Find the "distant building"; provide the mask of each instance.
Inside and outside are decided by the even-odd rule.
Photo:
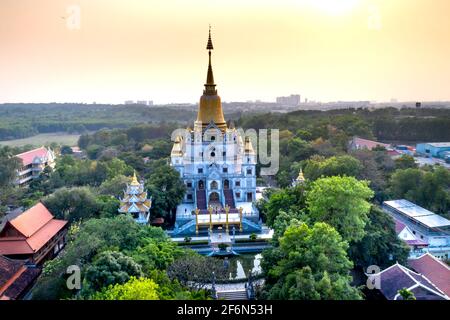
[[[46,260],[54,257],[64,247],[67,233],[67,221],[61,220],[57,220],[42,203],[38,203],[12,220],[7,221],[0,233],[0,254],[12,259],[16,259],[29,260],[33,263],[38,264],[42,263]]]
[[[38,177],[41,172],[48,166],[54,169],[55,163],[55,155],[53,151],[49,148],[42,147],[32,150],[16,155],[16,157],[22,160],[22,167],[18,170],[16,183],[20,186],[26,185],[32,180]]]
[[[16,260],[10,259],[4,256],[0,255],[0,300],[15,300],[24,299],[42,270],[38,267],[23,260]]]
[[[132,100],[127,100],[123,103],[126,105],[131,105],[136,103]]]
[[[76,158],[81,159],[85,158],[86,156],[83,150],[82,151],[79,147],[75,146],[77,147],[71,147],[72,152],[72,156]]]
[[[408,265],[417,272],[423,275],[432,281],[435,286],[448,296],[450,296],[450,267],[446,263],[441,261],[430,254],[427,253],[417,258],[408,260]]]
[[[399,290],[406,289],[415,295],[416,300],[450,300],[450,298],[443,292],[429,279],[423,275],[415,272],[400,264],[396,263],[390,267],[376,274],[371,274],[370,278],[376,290],[378,290],[386,300],[403,300],[402,296],[399,294]]]
[[[379,142],[361,138],[355,136],[352,139],[349,143],[349,149],[352,150],[362,150],[366,149],[367,150],[371,150],[375,148],[376,147],[383,147],[387,149],[391,149],[391,145]]]
[[[419,155],[423,155],[423,156],[440,158],[444,159],[446,152],[450,151],[450,142],[438,142],[434,143],[421,143],[416,145],[416,151]]]
[[[421,108],[422,104],[421,102],[416,102],[415,106],[417,107],[415,108]]]
[[[423,249],[427,247],[428,243],[423,240],[419,239],[410,228],[398,220],[394,219],[395,221],[395,230],[397,235],[399,239],[403,240],[410,248],[410,252],[412,257],[416,256],[417,252],[423,252]]]
[[[145,224],[149,223],[151,203],[152,204],[151,197],[149,200],[147,197],[147,192],[144,188],[144,181],[138,182],[135,172],[134,174],[131,183],[127,185],[127,188],[124,192],[124,198],[120,200],[120,206],[118,210],[121,213],[127,213],[131,214],[138,223]]]
[[[391,215],[396,221],[400,222],[409,228],[416,239],[424,242],[428,245],[426,247],[418,246],[415,251],[411,251],[411,256],[416,256],[421,255],[426,252],[428,252],[440,259],[449,259],[450,251],[450,220],[423,208],[407,200],[402,199],[400,200],[384,201],[382,207],[385,211]]]
[[[297,106],[300,104],[301,100],[301,96],[297,94],[296,95],[292,94],[289,96],[276,97],[276,103],[280,105],[293,106]]]

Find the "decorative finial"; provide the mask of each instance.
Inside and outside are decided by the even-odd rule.
[[[214,49],[213,46],[211,36],[211,25],[209,25],[209,35],[206,49],[208,50],[212,50]]]

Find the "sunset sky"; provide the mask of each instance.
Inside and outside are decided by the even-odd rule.
[[[217,89],[223,101],[240,101],[253,100],[274,101],[276,96],[298,93],[311,100],[328,101],[346,100],[415,101],[450,100],[450,0],[444,0],[160,0],[0,0],[0,102],[74,102],[121,103],[125,100],[152,100],[156,103],[198,102],[206,77],[208,24],[212,25],[214,49],[212,60]],[[75,6],[80,7],[80,19],[78,23]]]

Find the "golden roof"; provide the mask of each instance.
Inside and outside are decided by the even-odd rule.
[[[139,186],[140,184],[138,180],[137,181],[136,171],[134,171],[133,177],[131,182],[130,185],[133,186]]]
[[[205,87],[203,94],[200,99],[198,114],[196,124],[202,126],[202,129],[205,129],[212,121],[220,130],[225,131],[227,127],[224,117],[220,98],[217,94],[215,87],[213,72],[211,62],[211,50],[213,50],[213,46],[211,36],[211,30],[209,30],[209,35],[208,40],[207,47],[209,58],[209,62],[208,66],[207,77]]]
[[[245,141],[244,152],[248,154],[255,154],[255,152],[252,145],[251,141],[249,137],[245,137]]]
[[[304,175],[301,168],[300,169],[299,174],[296,180],[299,181],[305,181]]]
[[[175,139],[175,140],[171,153],[172,156],[182,156],[183,154],[181,142],[182,141],[180,136],[177,136]]]

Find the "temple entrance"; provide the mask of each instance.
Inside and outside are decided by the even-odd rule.
[[[224,179],[223,188],[225,189],[229,189],[229,186],[230,184],[228,179],[226,179],[225,181]]]
[[[200,180],[198,183],[198,188],[199,190],[203,190],[204,188],[204,184],[203,180]]]
[[[214,210],[223,208],[220,202],[219,195],[217,192],[212,192],[209,196],[209,206],[213,207]]]

